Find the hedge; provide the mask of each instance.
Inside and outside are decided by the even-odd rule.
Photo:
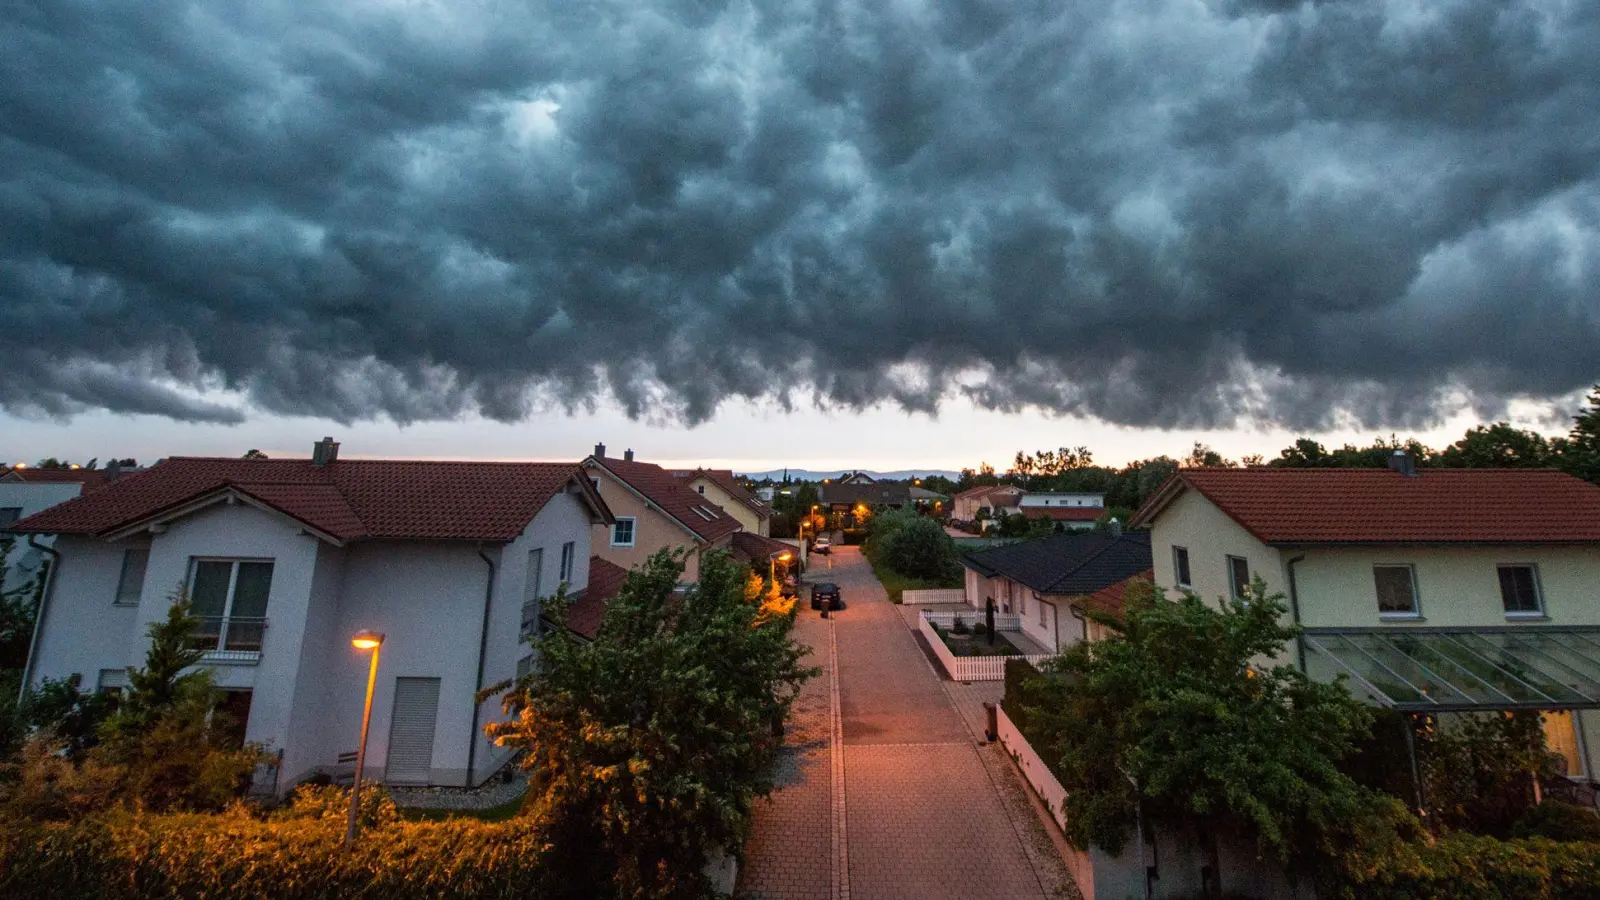
[[[486,823],[460,819],[425,823],[398,823],[362,832],[353,848],[342,847],[343,823],[339,820],[260,821],[240,812],[222,815],[108,815],[72,824],[0,824],[0,897],[121,900],[256,898],[279,900],[454,898],[539,897],[546,853],[537,823],[524,819],[506,823]]]
[[[1464,834],[1447,837],[1430,846],[1418,846],[1377,863],[1374,869],[1347,886],[1345,896],[1369,900],[1595,900],[1600,897],[1600,843],[1558,842],[1542,838],[1508,841]]]

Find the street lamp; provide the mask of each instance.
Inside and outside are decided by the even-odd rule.
[[[364,630],[352,637],[352,646],[360,651],[372,650],[358,750],[344,842],[347,846],[352,844],[356,835],[359,798],[367,743],[375,682],[379,663],[380,649],[385,639],[384,633]]]
[[[769,584],[776,584],[776,580],[775,567],[776,561],[783,561],[787,562],[792,558],[792,554],[788,552],[784,552],[780,554],[769,558]]]

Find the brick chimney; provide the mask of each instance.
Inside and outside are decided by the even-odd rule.
[[[634,461],[634,451],[630,448],[625,450],[624,457],[624,461],[630,462]]]
[[[604,443],[597,443],[594,447],[593,456],[597,458],[604,459],[606,455],[606,448]]]
[[[313,467],[325,467],[333,463],[337,460],[340,445],[329,436],[314,444],[312,463]]]

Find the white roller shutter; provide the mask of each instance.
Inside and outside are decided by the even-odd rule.
[[[440,678],[401,677],[396,679],[396,685],[385,781],[400,784],[425,784],[430,781],[440,685]]]

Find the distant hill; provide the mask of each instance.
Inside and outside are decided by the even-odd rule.
[[[864,470],[871,477],[882,480],[901,480],[925,477],[932,475],[942,476],[954,480],[960,477],[960,471],[930,469],[882,471]],[[824,479],[835,479],[854,470],[814,470],[791,468],[787,472],[792,481],[820,481]],[[785,473],[784,468],[760,472],[738,472],[743,476],[756,481],[760,481],[769,478],[775,481],[781,481]]]

